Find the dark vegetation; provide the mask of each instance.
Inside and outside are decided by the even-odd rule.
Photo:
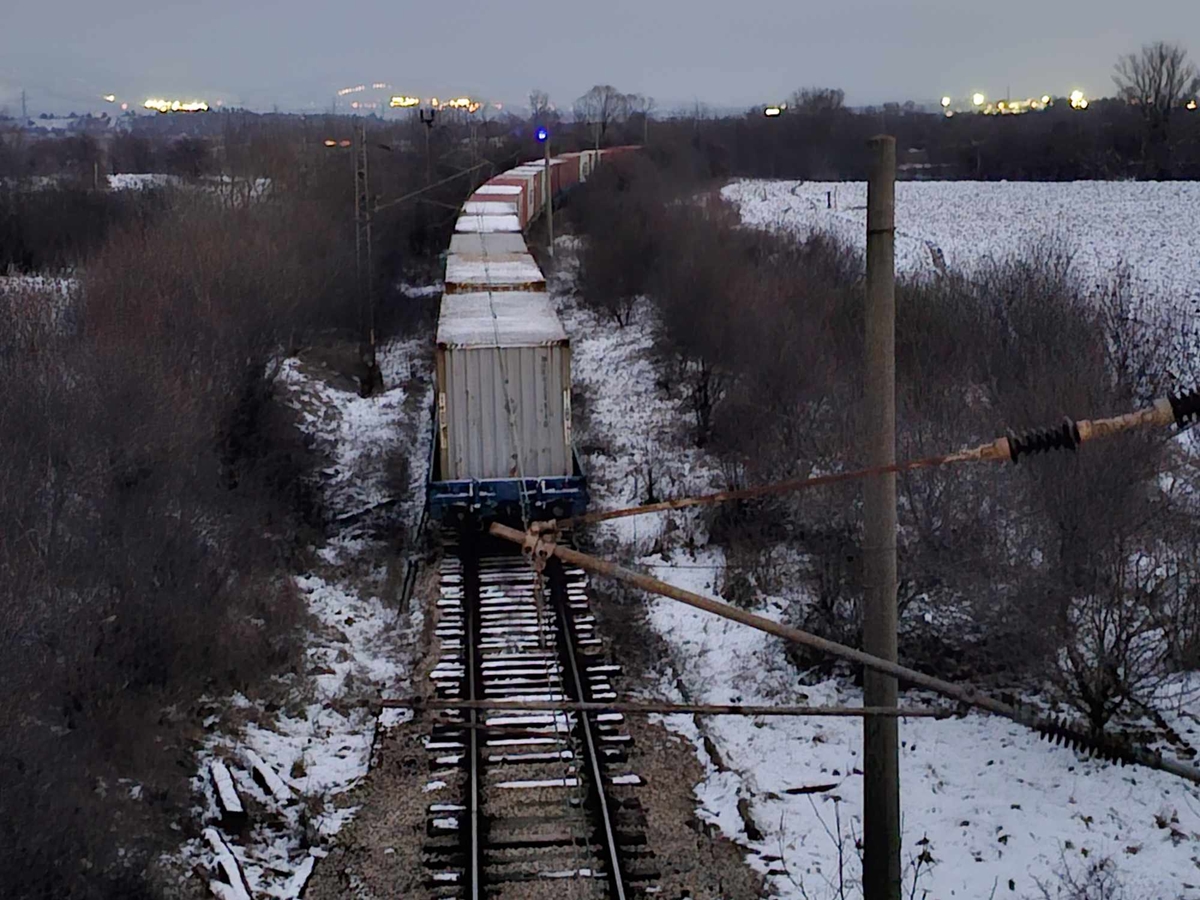
[[[1198,512],[1191,498],[1197,478],[1178,445],[1160,433],[1089,444],[1078,452],[1036,457],[1015,466],[969,466],[914,473],[899,481],[901,655],[907,663],[942,675],[993,680],[1003,686],[1050,683],[1099,730],[1118,712],[1135,712],[1166,676],[1200,664]],[[638,316],[654,316],[662,381],[686,416],[686,440],[709,453],[731,488],[862,466],[863,260],[821,234],[806,239],[745,229],[704,180],[690,179],[698,149],[690,159],[637,160],[600,172],[574,203],[575,226],[587,236],[580,250],[580,298],[619,327]],[[914,458],[990,441],[1008,426],[1018,431],[1131,410],[1181,386],[1172,376],[1184,340],[1196,346],[1196,324],[1159,297],[1152,313],[1135,303],[1127,277],[1098,288],[1076,277],[1065,254],[1049,249],[967,273],[900,279],[897,294],[898,456]],[[861,588],[861,502],[859,486],[850,485],[712,509],[703,520],[711,538],[726,546],[731,566],[724,593],[735,602],[750,602],[757,592],[795,595],[797,567],[779,564],[781,549],[798,561],[805,599],[792,608],[797,625],[857,645]],[[799,666],[829,663],[797,653]],[[1159,472],[1174,477],[1169,487],[1156,480]]]
[[[1093,100],[1086,109],[1073,109],[1068,97],[1056,97],[1047,110],[1017,115],[979,115],[965,112],[947,118],[941,109],[923,111],[910,101],[854,110],[846,107],[841,89],[805,88],[788,97],[763,100],[788,103],[779,117],[766,118],[760,106],[740,116],[713,116],[699,103],[692,109],[654,117],[654,100],[643,96],[623,94],[610,85],[598,85],[575,101],[570,137],[581,145],[645,144],[678,152],[689,147],[712,177],[742,176],[818,180],[864,180],[868,169],[867,138],[882,132],[896,137],[902,177],[993,180],[1158,179],[1200,179],[1200,110],[1187,106],[1200,100],[1200,74],[1183,46],[1160,40],[1119,58],[1113,68],[1115,98]],[[535,91],[530,100],[536,114],[553,125],[555,118],[544,94]]]
[[[64,169],[53,188],[20,175],[3,187],[4,264],[17,272],[64,266],[76,277],[64,290],[17,279],[0,286],[0,684],[0,893],[6,898],[121,898],[161,895],[155,860],[187,834],[201,719],[231,690],[265,697],[300,670],[305,612],[291,579],[325,522],[309,476],[317,461],[276,390],[274,380],[283,356],[313,341],[355,343],[358,335],[350,158],[293,132],[250,119],[218,141],[197,137],[205,163],[178,187],[142,192],[99,192]],[[430,192],[440,205],[411,203],[377,219],[374,277],[386,330],[406,329],[433,315],[434,299],[410,301],[398,289],[402,280],[426,278],[448,236],[450,211],[472,189],[470,177]],[[414,190],[427,180],[423,156],[380,134],[371,158],[375,191],[384,198]],[[129,151],[169,159],[183,141],[155,136]],[[445,141],[433,178],[462,166],[457,142]],[[327,123],[349,134],[348,121]],[[325,132],[310,122],[308,137]]]

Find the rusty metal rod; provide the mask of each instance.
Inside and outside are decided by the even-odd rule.
[[[590,701],[480,700],[425,699],[417,697],[384,699],[379,703],[380,708],[447,710],[530,711],[615,712],[631,714],[681,714],[758,717],[860,717],[869,715],[902,718],[950,718],[957,714],[952,709],[879,707],[789,706],[774,706],[694,704],[681,704],[662,701],[630,701],[610,702]]]
[[[607,520],[732,501],[753,499],[857,480],[874,476],[938,467],[959,462],[993,462],[1013,460],[1013,454],[1009,436],[1005,436],[988,443],[947,454],[807,478],[793,479],[747,488],[659,502],[635,507],[597,512],[559,520],[555,524],[557,528],[564,529]],[[1079,443],[1108,437],[1138,428],[1164,427],[1177,420],[1168,398],[1159,398],[1148,408],[1110,418],[1080,421],[1076,424]]]
[[[620,581],[784,639],[892,676],[915,686],[928,689],[967,705],[999,715],[1046,734],[1046,726],[1031,714],[967,686],[956,684],[743,610],[733,606],[689,591],[607,561],[564,547],[533,533],[528,534],[496,522],[488,528],[492,535],[520,545],[527,556],[544,559],[552,555],[583,570]],[[1200,769],[1162,758],[1161,754],[1134,747],[1121,748],[1125,758],[1147,767],[1169,772],[1200,785]]]

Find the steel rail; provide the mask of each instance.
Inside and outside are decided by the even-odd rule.
[[[476,664],[478,609],[480,599],[479,554],[475,542],[468,539],[460,548],[460,558],[463,564],[463,600],[466,641],[467,688],[470,701],[477,702],[477,668]],[[469,709],[469,788],[468,803],[470,824],[469,853],[469,898],[479,900],[482,896],[481,883],[482,855],[479,821],[479,788],[480,780],[478,711]]]
[[[626,900],[623,877],[607,799],[603,784],[603,776],[597,753],[589,715],[585,709],[577,712],[577,719],[585,740],[588,762],[602,819],[606,849],[610,869],[609,878],[616,900]],[[564,654],[568,661],[576,696],[581,704],[585,697],[583,685],[575,652],[576,631],[572,620],[566,588],[566,576],[560,563],[556,562],[551,569],[550,575],[552,600],[557,608],[560,626],[559,630]]]

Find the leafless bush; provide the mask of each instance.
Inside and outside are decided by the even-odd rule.
[[[997,672],[1051,682],[1097,727],[1153,693],[1157,683],[1196,653],[1196,506],[1188,500],[1197,480],[1169,444],[1156,435],[1130,437],[1020,461],[1019,467],[959,467],[915,473],[899,479],[901,653],[923,668],[959,676]],[[744,231],[712,200],[664,205],[658,251],[645,291],[656,308],[664,386],[679,391],[695,416],[695,441],[713,454],[735,487],[862,465],[859,387],[862,379],[861,260],[824,236],[806,240]],[[1109,284],[1095,287],[1076,277],[1070,257],[1052,247],[1030,250],[968,276],[952,273],[936,280],[900,280],[897,297],[898,446],[900,458],[918,458],[990,440],[1009,426],[1018,432],[1128,410],[1179,386],[1177,363],[1194,343],[1196,324],[1159,298],[1152,310],[1135,300],[1127,270],[1119,268]],[[811,601],[794,611],[802,626],[850,643],[857,642],[861,513],[857,487],[808,491],[767,504],[732,504],[708,514],[708,534],[741,558],[743,550],[782,541],[809,556]],[[749,568],[730,583],[740,602],[752,602],[759,575]],[[1156,478],[1166,471],[1180,488],[1167,490]],[[620,237],[592,231],[593,247]]]
[[[1129,896],[1119,878],[1114,861],[1107,856],[1074,868],[1068,864],[1064,855],[1056,875],[1058,880],[1054,882],[1038,880],[1037,885],[1044,900],[1125,900]]]
[[[661,209],[657,200],[662,196],[649,163],[639,160],[627,166],[601,167],[582,189],[570,212],[576,226],[597,239],[585,241],[579,256],[579,298],[584,304],[609,316],[620,326],[628,325],[639,298],[646,293],[651,272],[655,270],[661,237]]]
[[[167,823],[185,803],[188,751],[175,718],[203,692],[254,691],[267,676],[295,672],[303,603],[285,573],[312,539],[316,502],[306,487],[312,462],[289,411],[274,400],[273,376],[285,347],[337,319],[339,257],[317,252],[323,226],[297,227],[306,207],[283,198],[235,209],[200,195],[183,198],[152,228],[119,228],[89,264],[73,330],[50,317],[27,316],[0,350],[0,457],[0,518],[0,678],[6,686],[0,720],[0,814],[0,882],[13,897],[136,896],[143,863],[171,839]],[[124,776],[144,786],[141,802],[130,802]],[[20,313],[19,304],[10,302],[0,313]],[[118,816],[127,829],[109,828]]]

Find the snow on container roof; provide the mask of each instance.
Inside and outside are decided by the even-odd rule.
[[[456,233],[451,238],[449,253],[475,257],[488,255],[523,254],[528,251],[522,235],[504,232],[498,233]]]
[[[516,214],[501,215],[462,214],[456,222],[455,231],[461,233],[477,232],[482,233],[506,232],[513,233],[519,233],[521,229],[519,218]]]
[[[515,215],[518,205],[516,201],[472,201],[465,202],[462,213],[468,214],[489,215]]]
[[[540,346],[567,342],[567,336],[545,293],[511,291],[507,292],[446,294],[442,299],[436,339],[439,348],[470,348]]]
[[[520,185],[499,184],[495,184],[488,182],[480,186],[475,192],[476,195],[482,194],[497,195],[519,195],[523,189]]]
[[[485,257],[452,254],[447,257],[445,280],[448,290],[450,285],[500,286],[518,286],[527,290],[544,290],[545,280],[534,258],[527,253],[515,254],[498,254]]]

